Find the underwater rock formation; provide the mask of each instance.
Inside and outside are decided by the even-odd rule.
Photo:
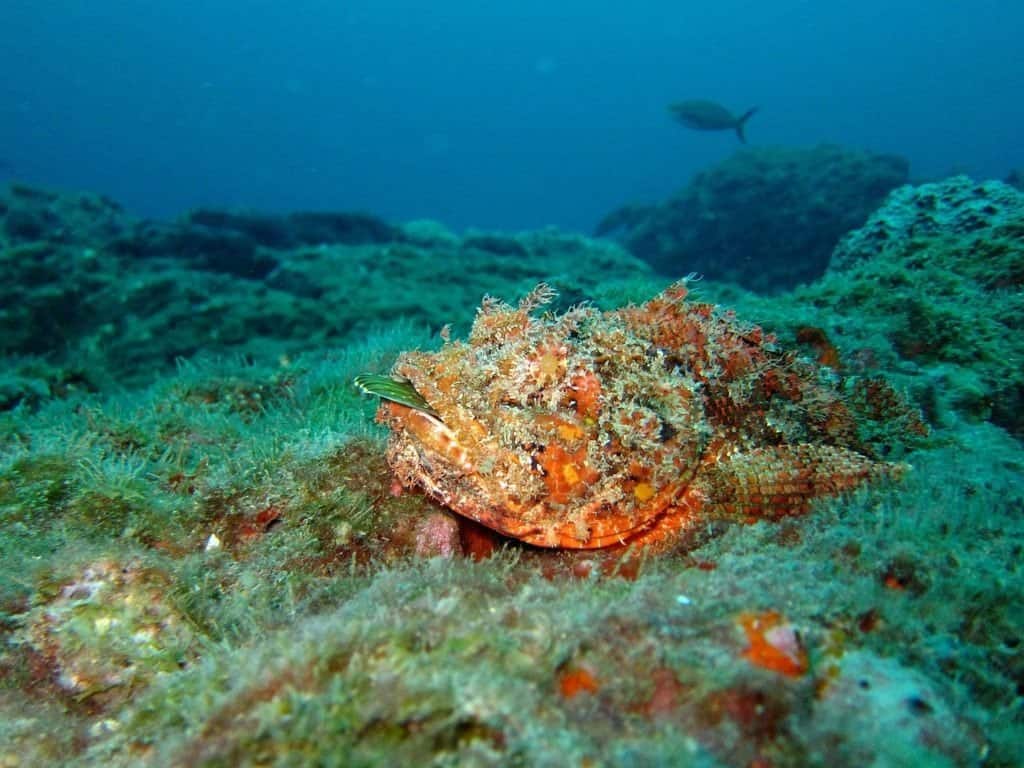
[[[108,240],[125,232],[135,222],[118,203],[103,195],[80,193],[60,193],[19,183],[11,183],[4,194],[0,196],[0,248],[36,242],[60,243],[70,245],[86,245]]]
[[[617,246],[551,230],[511,235],[470,231],[460,237],[429,221],[394,226],[363,214],[309,213],[273,216],[201,210],[170,223],[139,221],[103,197],[55,193],[14,185],[0,204],[0,355],[44,357],[50,371],[36,361],[0,387],[0,407],[38,401],[76,381],[85,388],[142,384],[174,366],[176,360],[205,355],[242,354],[251,358],[278,359],[358,338],[374,327],[398,320],[437,330],[452,317],[466,316],[485,291],[514,295],[545,279],[554,280],[568,302],[600,299],[606,283],[650,277],[649,267]]]
[[[670,200],[652,206],[632,205],[610,213],[597,227],[597,235],[614,235],[632,252],[649,262],[661,273],[674,276],[695,271],[711,279],[736,283],[760,293],[778,293],[821,276],[828,264],[829,256],[840,236],[863,223],[890,190],[907,181],[908,162],[900,157],[852,150],[832,145],[822,145],[808,149],[761,147],[742,150],[717,165],[698,174],[687,187]]]
[[[282,264],[278,253],[306,246],[337,245],[352,246],[402,242],[406,239],[400,228],[367,214],[340,212],[300,212],[282,215],[198,208],[172,223],[142,222],[129,234],[108,244],[111,251],[146,259],[170,258],[186,262],[191,268],[236,276],[245,279],[264,279]]]
[[[1021,437],[1024,433],[1024,342],[1018,329],[1024,326],[1024,194],[999,181],[980,182],[961,176],[934,183],[899,188],[861,228],[848,234],[835,249],[829,269],[821,279],[786,296],[763,298],[737,291],[711,291],[774,330],[784,342],[798,345],[820,358],[837,357],[839,373],[853,377],[881,373],[912,397],[933,425],[950,426],[960,421],[989,421]]]
[[[859,433],[858,416],[829,370],[781,351],[758,327],[745,325],[713,305],[687,301],[685,280],[642,305],[604,313],[583,305],[551,319],[530,315],[554,298],[549,287],[541,284],[515,307],[486,298],[466,342],[450,341],[437,353],[409,352],[400,355],[391,378],[363,376],[355,383],[384,398],[378,418],[393,430],[388,452],[390,466],[404,487],[419,487],[454,511],[510,537],[544,547],[591,549],[635,543],[663,548],[710,519],[772,519],[808,511],[812,499],[854,488],[865,480],[898,474],[899,467],[875,461]]]
[[[27,617],[24,636],[37,658],[37,665],[51,667],[53,680],[63,695],[91,700],[93,705],[109,706],[144,688],[160,675],[179,670],[197,655],[192,642],[196,633],[185,618],[169,604],[166,594],[171,582],[169,575],[135,560],[100,559],[84,565],[77,574],[40,590],[40,603]]]
[[[886,258],[893,249],[904,250],[911,242],[922,243],[930,238],[990,235],[993,229],[1017,224],[1024,213],[1024,193],[1005,183],[995,181],[977,182],[967,176],[959,175],[937,182],[918,185],[906,185],[894,190],[860,228],[845,235],[834,250],[830,262],[831,269],[846,269],[860,261],[872,258]],[[985,268],[995,272],[1005,272],[999,265],[991,264]],[[1013,273],[1007,273],[1007,279],[1012,281]]]
[[[915,374],[911,387],[937,423],[948,423],[953,417],[991,421],[1019,436],[1024,435],[1024,341],[1018,331],[1024,324],[1024,194],[998,181],[979,183],[961,175],[941,182],[898,189],[862,228],[846,236],[835,251],[827,277],[800,297],[830,308],[833,323],[862,338],[843,342],[849,350],[853,344],[871,343],[876,360],[894,360],[890,365]]]
[[[280,215],[267,214],[254,211],[226,211],[218,209],[202,208],[191,212],[183,219],[190,224],[214,230],[243,234],[259,245],[280,249],[325,243],[342,243],[352,245],[389,242],[404,239],[401,229],[386,222],[380,218],[366,213],[350,212],[298,212]]]

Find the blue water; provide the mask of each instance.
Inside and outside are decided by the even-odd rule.
[[[31,183],[104,191],[143,215],[168,216],[201,204],[277,209],[313,208],[360,209],[397,219],[432,217],[456,227],[526,228],[549,224],[589,231],[604,212],[629,200],[662,198],[684,184],[694,172],[736,150],[735,135],[691,132],[673,123],[665,109],[671,100],[712,98],[737,111],[762,106],[746,129],[751,142],[803,146],[826,141],[905,155],[918,179],[960,170],[982,177],[1001,177],[1024,160],[1019,134],[1024,118],[1024,4],[1017,0],[862,0],[855,2],[649,0],[628,5],[608,0],[434,0],[18,0],[3,0],[0,17],[0,179],[15,177]]]

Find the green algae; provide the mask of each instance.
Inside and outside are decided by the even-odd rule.
[[[820,704],[813,692],[843,668],[844,653],[864,653],[929,696],[930,722],[954,734],[930,754],[964,754],[974,743],[949,712],[960,707],[1005,751],[1017,732],[1012,725],[995,726],[1012,707],[1013,657],[993,653],[1020,629],[1011,605],[1022,586],[1006,564],[1014,562],[1012,508],[1021,503],[1013,484],[1022,467],[1019,446],[988,431],[912,458],[916,467],[900,489],[876,489],[780,527],[764,525],[733,527],[679,559],[646,563],[637,581],[601,578],[547,581],[529,554],[510,550],[484,563],[411,560],[410,525],[430,508],[419,496],[391,497],[379,434],[368,424],[373,408],[347,383],[353,373],[389,355],[375,342],[338,360],[307,361],[298,368],[291,395],[240,414],[230,398],[195,401],[191,381],[223,382],[235,392],[242,377],[257,391],[278,374],[272,368],[236,367],[230,377],[200,365],[127,401],[98,399],[87,413],[91,440],[67,440],[62,454],[45,435],[59,422],[62,435],[77,422],[71,415],[30,418],[23,428],[47,453],[21,448],[4,473],[4,505],[22,515],[19,525],[51,528],[51,553],[66,565],[22,588],[38,614],[12,605],[18,623],[57,607],[66,584],[99,556],[94,547],[106,542],[107,555],[140,546],[160,574],[156,615],[175,615],[193,636],[187,650],[139,656],[130,686],[62,693],[36,687],[32,697],[87,696],[104,722],[78,758],[79,764],[328,764],[342,754],[347,765],[426,756],[435,764],[545,764],[553,759],[598,760],[609,754],[643,762],[676,753],[686,765],[732,764],[770,753],[780,765],[811,761],[820,739],[837,740],[835,703]],[[742,611],[780,609],[799,628],[814,662],[811,678],[788,682],[746,663],[737,617]],[[66,666],[91,653],[121,659],[134,647],[93,635],[113,614],[84,605],[58,628]],[[577,665],[594,671],[599,689],[568,698],[559,691],[559,676]],[[75,506],[103,496],[129,504],[128,519],[84,516]],[[923,589],[894,591],[884,584],[893,563],[914,571]],[[771,726],[756,726],[728,712],[756,703],[774,713]],[[136,414],[132,441],[120,440],[127,413]],[[27,516],[26,504],[47,504],[45,516]],[[886,749],[912,749],[908,731]],[[652,705],[658,692],[670,699],[663,714]],[[269,507],[280,507],[280,518],[259,517]],[[926,689],[917,669],[940,686]]]

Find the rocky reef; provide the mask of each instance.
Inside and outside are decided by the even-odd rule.
[[[595,230],[598,235],[613,235],[634,254],[649,262],[659,273],[672,276],[696,272],[712,280],[733,282],[761,294],[777,294],[820,277],[840,236],[861,225],[892,189],[907,182],[908,164],[903,158],[847,149],[832,144],[810,148],[762,147],[743,149],[724,161],[696,175],[686,187],[671,199],[655,205],[629,205],[607,215]]]
[[[376,326],[398,322],[434,329],[468,316],[484,293],[525,294],[538,280],[549,279],[560,292],[565,306],[585,300],[608,303],[604,283],[649,278],[649,267],[620,248],[552,230],[511,235],[470,231],[459,237],[431,221],[392,225],[365,214],[300,213],[284,216],[206,210],[194,211],[171,223],[137,220],[103,197],[49,192],[14,184],[0,203],[0,354],[20,358],[0,385],[0,408],[38,401],[52,391],[144,385],[197,353],[274,359],[359,338]],[[443,283],[444,291],[424,290]]]
[[[821,280],[795,290],[789,305],[719,294],[722,300],[735,301],[790,342],[802,342],[811,354],[837,357],[852,374],[883,370],[912,393],[933,423],[952,424],[959,420],[994,422],[1018,436],[1024,433],[1024,343],[1017,331],[1024,323],[1024,194],[999,181],[979,183],[960,175],[940,182],[899,188],[862,227],[846,235],[834,251],[828,271]]]
[[[675,764],[701,766],[1017,765],[1024,736],[1020,545],[1024,532],[1024,451],[1013,415],[1021,270],[1020,200],[1008,186],[954,180],[901,190],[841,247],[824,277],[792,292],[765,298],[707,280],[669,288],[645,264],[612,245],[556,232],[454,235],[431,223],[387,224],[345,214],[316,221],[315,235],[288,218],[204,212],[167,224],[137,221],[103,198],[13,190],[3,211],[35,210],[44,223],[4,228],[4,408],[0,413],[0,765],[12,766],[429,765]],[[703,520],[668,547],[568,551],[485,537],[420,489],[435,475],[422,462],[414,483],[388,455],[388,430],[373,421],[380,404],[351,384],[361,372],[387,373],[397,364],[426,403],[398,394],[460,434],[418,461],[465,456],[473,425],[551,409],[564,422],[540,420],[527,446],[522,425],[506,425],[523,474],[572,506],[591,470],[619,460],[621,485],[600,490],[640,501],[666,477],[665,456],[687,436],[741,456],[807,442],[855,454],[876,480],[808,495],[806,484],[782,492],[754,470],[746,487],[774,490],[732,514]],[[221,237],[253,244],[249,263],[182,246]],[[474,391],[460,394],[434,363],[460,360]],[[759,515],[793,492],[802,515]],[[499,461],[483,450],[473,454],[482,484]],[[531,290],[542,279],[562,298],[545,306]],[[487,377],[513,375],[521,384],[508,393]],[[909,420],[918,407],[932,426],[927,435]],[[577,378],[582,361],[598,376]],[[50,335],[33,340],[21,324]]]

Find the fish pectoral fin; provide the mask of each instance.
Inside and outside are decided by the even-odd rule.
[[[367,394],[375,395],[383,399],[395,402],[436,417],[438,416],[437,412],[415,388],[411,382],[407,379],[384,375],[367,373],[356,376],[353,380],[354,385]]]

